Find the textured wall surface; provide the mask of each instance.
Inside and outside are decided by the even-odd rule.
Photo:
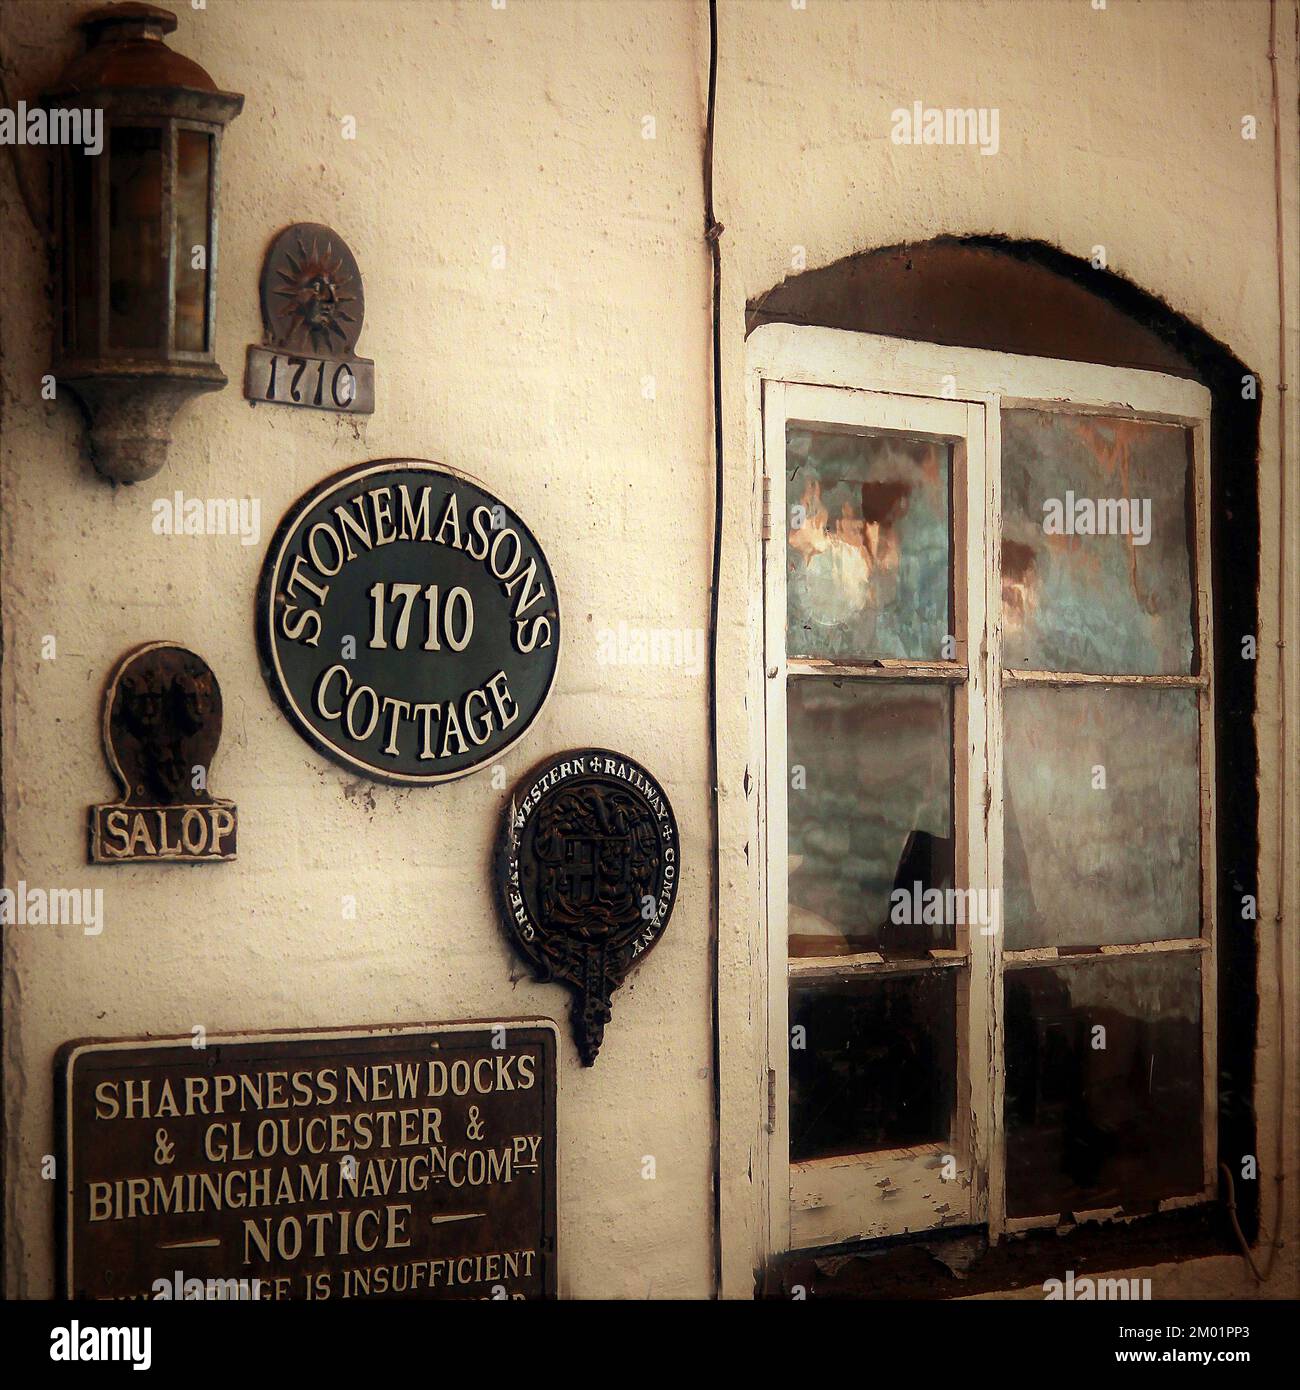
[[[602,628],[706,628],[712,496],[708,263],[700,176],[709,19],[696,0],[365,0],[209,0],[203,10],[180,4],[173,45],[247,100],[223,143],[218,358],[233,383],[181,416],[167,470],[142,486],[115,490],[92,473],[72,401],[40,399],[52,336],[43,255],[5,169],[0,174],[2,254],[5,883],[104,888],[104,933],[38,926],[7,930],[4,983],[8,1292],[37,1298],[52,1292],[51,1187],[39,1170],[53,1143],[50,1076],[55,1047],[72,1038],[545,1014],[565,1019],[567,996],[524,978],[493,915],[486,869],[505,795],[487,771],[441,788],[401,790],[357,780],[313,753],[274,707],[257,668],[252,601],[265,544],[288,504],[323,475],[370,457],[432,457],[473,474],[519,511],[549,555],[567,628],[555,692],[530,735],[501,762],[507,787],[544,754],[580,744],[611,744],[647,765],[669,790],[682,834],[684,877],[671,929],[619,994],[598,1065],[583,1071],[564,1033],[560,1092],[561,1290],[570,1296],[707,1296],[713,1288],[707,694],[703,670],[603,662]],[[1085,257],[1102,244],[1111,265],[1198,322],[1277,381],[1277,302],[1264,0],[1018,3],[971,0],[722,0],[716,200],[724,235],[724,381],[729,493],[721,646],[723,1188],[726,1292],[748,1293],[758,1205],[749,1173],[761,1122],[761,1014],[750,987],[757,895],[754,802],[745,795],[756,643],[756,501],[743,395],[744,305],[796,268],[904,239],[980,230],[1043,238]],[[209,868],[88,867],[84,809],[114,790],[98,744],[102,680],[124,649],[157,637],[194,647],[217,672],[227,725],[211,786],[241,809],[239,861]],[[256,281],[270,236],[297,219],[330,222],[348,239],[366,280],[366,324],[357,351],[377,361],[378,408],[366,421],[247,404],[240,391],[245,344],[261,340]],[[0,14],[0,43],[13,99],[34,97],[81,45],[70,26],[83,4],[9,2]],[[913,103],[1000,108],[1000,150],[892,145],[890,111]],[[153,535],[150,504],[178,489],[188,496],[260,499],[260,542]],[[1290,950],[1278,956],[1266,899],[1259,1081],[1262,1147],[1271,1153],[1279,1050],[1273,988],[1281,958],[1296,1000],[1293,849]],[[1278,431],[1270,408],[1262,445],[1265,576],[1277,573]],[[1275,588],[1262,594],[1261,744],[1270,749],[1276,726]],[[1262,768],[1263,883],[1276,883],[1276,760]],[[1244,1289],[1238,1262],[1178,1270],[1181,1294]],[[1295,47],[1284,5],[1283,95],[1295,112]],[[1260,139],[1241,140],[1246,113],[1259,116]]]
[[[1102,247],[1109,267],[1170,304],[1260,370],[1266,393],[1261,443],[1262,584],[1258,722],[1260,745],[1260,1016],[1256,1090],[1259,1147],[1271,1170],[1279,1123],[1286,1137],[1290,1244],[1268,1288],[1294,1296],[1297,1146],[1297,827],[1292,790],[1288,851],[1278,859],[1278,575],[1279,564],[1278,297],[1267,3],[1250,0],[1147,0],[1143,3],[1023,3],[1019,0],[911,0],[907,3],[807,4],[721,5],[717,217],[724,225],[724,378],[730,489],[728,563],[724,577],[720,688],[739,690],[760,664],[756,473],[746,427],[743,318],[746,304],[801,268],[828,265],[856,251],[944,234],[991,233],[1050,242],[1086,260]],[[724,727],[721,977],[724,987],[723,1151],[724,1277],[731,1293],[749,1288],[762,1213],[749,1176],[761,1163],[762,1091],[744,1078],[762,1076],[762,998],[741,983],[756,973],[756,804],[743,779],[751,748],[739,723]],[[1297,380],[1300,279],[1293,268],[1298,241],[1295,7],[1279,3],[1278,41],[1288,257],[1289,506],[1286,569],[1291,624],[1297,611]],[[974,146],[893,144],[891,113],[919,101],[930,107],[997,108],[998,154],[985,156]],[[1152,1288],[1156,1296],[1249,1295],[1255,1286],[1242,1261],[1197,1261]],[[1297,786],[1297,650],[1287,648],[1288,780]],[[1279,1117],[1278,977],[1288,989],[1287,1115]],[[1280,861],[1288,874],[1286,929],[1274,924]],[[1264,1184],[1264,1229],[1274,1230],[1276,1185]],[[1257,117],[1258,139],[1242,140],[1242,117]]]
[[[707,262],[700,248],[698,31],[692,7],[403,3],[213,3],[198,12],[184,5],[171,44],[247,99],[223,146],[218,357],[232,384],[181,416],[167,469],[151,482],[115,491],[91,472],[73,404],[38,399],[51,339],[40,255],[5,174],[5,739],[8,858],[3,881],[104,887],[106,928],[95,938],[68,927],[9,931],[6,982],[11,1291],[36,1296],[51,1289],[50,1195],[38,1165],[52,1145],[50,1076],[54,1047],[76,1037],[546,1014],[567,1020],[567,991],[533,984],[507,944],[489,894],[488,863],[508,789],[544,754],[580,744],[614,745],[653,769],[675,802],[685,871],[671,929],[621,991],[597,1068],[581,1069],[565,1028],[561,1094],[562,1288],[574,1295],[704,1295],[710,1286],[705,682],[699,671],[601,665],[601,628],[705,626],[710,477],[706,340]],[[358,460],[398,455],[434,458],[474,475],[520,512],[551,560],[566,630],[555,690],[531,733],[503,759],[499,790],[489,770],[439,788],[397,789],[359,780],[313,753],[272,703],[257,666],[252,617],[259,565],[279,516],[316,479]],[[122,650],[151,638],[173,638],[204,655],[222,684],[226,727],[211,786],[240,807],[239,861],[222,867],[85,866],[85,807],[114,792],[98,740],[101,682]],[[246,403],[240,390],[245,344],[262,341],[257,286],[264,246],[281,226],[296,220],[328,221],[347,238],[366,280],[366,323],[357,350],[377,361],[378,409],[368,421]],[[83,5],[8,5],[2,34],[25,96],[53,77],[80,41],[68,24]],[[150,503],[178,488],[188,496],[260,498],[261,541],[153,535]],[[641,116],[659,111],[655,141],[642,139]],[[57,660],[39,659],[44,634],[58,637]],[[655,400],[643,400],[641,378],[656,376]],[[655,1180],[642,1179],[642,1156],[656,1157]]]

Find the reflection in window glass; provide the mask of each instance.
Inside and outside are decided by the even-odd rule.
[[[1010,1217],[1048,1215],[1147,1202],[1200,1191],[1202,1184],[1202,1141],[1200,960],[1192,951],[1008,970],[1005,984],[1006,1054],[1006,1205]]]
[[[801,1043],[790,1051],[790,1156],[792,1162],[948,1140],[955,1092],[953,1068],[955,1053],[955,979],[950,971],[931,970],[922,974],[824,982],[791,981],[790,1023]]]
[[[176,223],[176,300],[175,345],[180,350],[203,351],[207,345],[207,308],[210,254],[208,238],[210,136],[201,132],[180,129],[177,136]],[[196,247],[202,252],[202,265],[194,267]]]
[[[160,132],[155,128],[115,127],[110,130],[109,297],[109,339],[110,347],[160,349],[162,345],[166,263],[162,243],[161,210],[162,188]]]
[[[787,517],[787,649],[790,657],[942,659],[944,638],[949,632],[949,483],[951,445],[939,441],[790,424],[787,428],[786,485]]]
[[[952,882],[951,696],[947,687],[916,682],[842,681],[813,677],[788,682],[787,726],[789,779],[788,812],[790,955],[800,956],[874,950],[890,955],[915,955],[954,944],[952,923],[916,921],[910,906],[926,889],[948,887]],[[891,908],[891,892],[898,887],[910,892],[909,907]]]
[[[1130,943],[1197,936],[1200,931],[1198,731],[1196,690],[1088,685],[1069,688],[1013,687],[1004,692],[1006,727],[1004,760],[1005,818],[1004,917],[1007,949]]]
[[[1189,673],[1193,656],[1188,432],[1180,426],[1092,415],[1013,409],[1002,412],[1003,592],[1004,658],[1008,665],[1028,669],[1098,673]]]

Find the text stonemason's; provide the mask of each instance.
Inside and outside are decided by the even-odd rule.
[[[303,552],[293,557],[283,591],[296,601],[304,589],[323,607],[330,591],[329,582],[361,553],[401,540],[448,546],[485,565],[504,593],[513,599],[514,644],[523,653],[551,645],[551,623],[546,615],[524,616],[547,595],[534,558],[524,563],[524,543],[513,527],[494,528],[493,509],[479,504],[470,511],[467,526],[462,530],[457,492],[448,491],[435,529],[430,522],[431,486],[420,487],[414,500],[406,484],[362,492],[331,510],[335,521],[318,521],[308,529]],[[313,647],[319,643],[322,622],[316,608],[297,609],[296,603],[288,603],[281,620],[285,636]]]
[[[266,677],[276,699],[304,738],[336,760],[383,780],[424,784],[460,777],[498,756],[526,733],[553,686],[560,643],[560,618],[553,575],[536,540],[516,515],[473,480],[427,461],[394,459],[359,465],[324,480],[296,502],[282,521],[264,563],[258,601],[258,631]]]

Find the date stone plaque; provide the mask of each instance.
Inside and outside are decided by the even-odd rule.
[[[306,1033],[239,1034],[221,1038],[70,1042],[57,1054],[55,1111],[60,1131],[59,1258],[62,1296],[93,1299],[218,1298],[300,1299],[397,1298],[521,1299],[556,1295],[556,1028],[550,1021],[533,1019]]]
[[[353,355],[364,319],[364,287],[355,256],[337,231],[321,223],[295,223],[283,229],[272,241],[264,261],[259,289],[266,346],[248,345],[244,396],[254,404],[269,402],[304,408],[355,414],[373,414],[375,406],[374,361]]]

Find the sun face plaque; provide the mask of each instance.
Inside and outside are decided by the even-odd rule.
[[[199,655],[171,642],[154,642],[129,651],[112,671],[105,694],[102,726],[105,757],[123,791],[120,802],[90,807],[90,857],[94,863],[159,862],[196,864],[236,859],[237,811],[234,803],[212,797],[207,780],[222,732],[222,699],[215,675]]]
[[[263,671],[271,692],[299,733],[317,749],[351,770],[379,780],[420,785],[455,779],[497,759],[529,729],[551,691],[558,660],[560,620],[553,576],[538,543],[516,514],[471,478],[429,461],[394,459],[361,464],[324,480],[290,507],[271,543],[262,571],[256,620]]]
[[[352,356],[364,319],[364,291],[360,272],[352,252],[336,231],[322,224],[297,223],[283,229],[272,242],[264,260],[260,286],[260,298],[266,346],[249,345],[246,362],[245,397],[254,403],[271,402],[314,409],[371,415],[375,407],[374,361]]]
[[[72,1298],[235,1298],[332,1300],[358,1298],[518,1299],[554,1296],[556,1288],[556,1028],[547,1020],[524,1019],[203,1038],[71,1042],[60,1048],[55,1065],[60,1293]]]
[[[499,903],[509,936],[541,980],[562,979],[576,994],[571,1013],[575,1040],[583,1065],[594,1065],[611,1012],[611,995],[664,934],[674,903],[680,875],[679,835],[667,795],[646,770],[627,756],[602,749],[579,749],[547,759],[516,785],[508,808],[498,855],[496,878]]]

